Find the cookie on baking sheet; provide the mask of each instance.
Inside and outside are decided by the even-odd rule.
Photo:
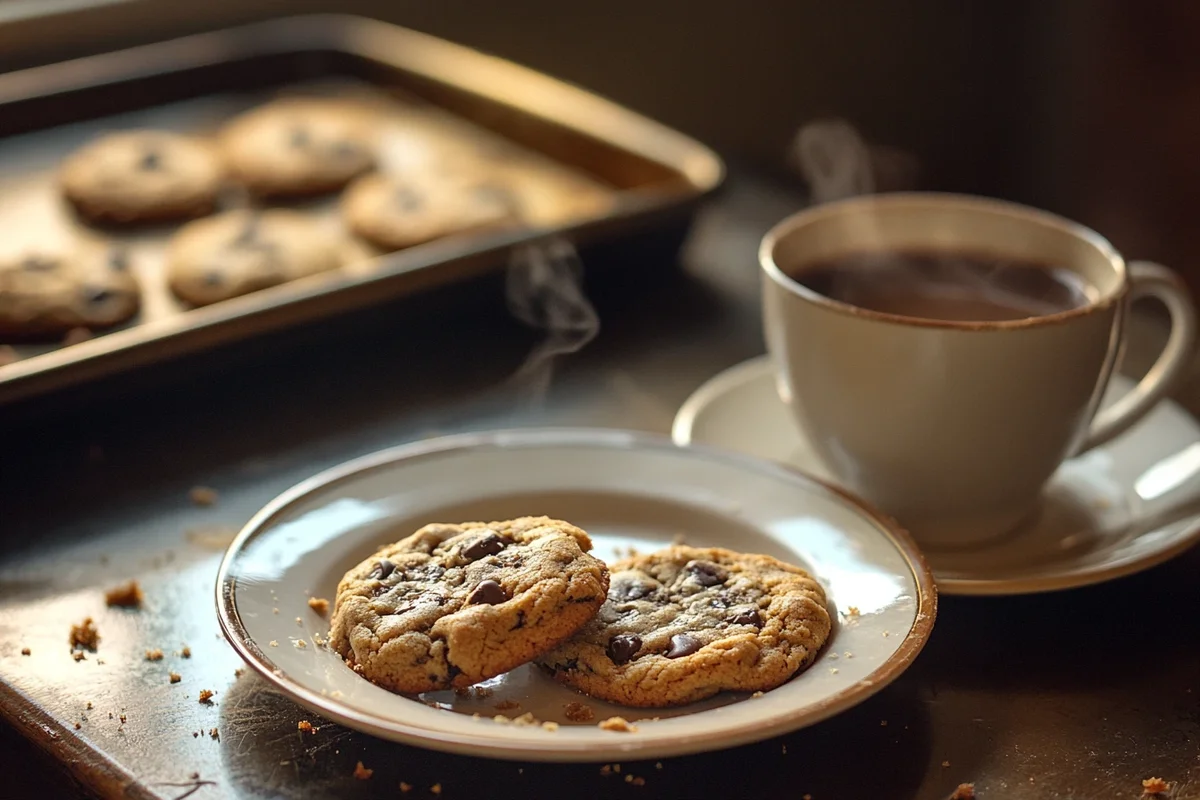
[[[168,244],[166,269],[170,289],[181,299],[195,306],[202,306],[280,284],[309,275],[338,268],[341,259],[336,238],[312,222],[310,218],[300,213],[286,210],[237,210],[189,223],[178,231]]]
[[[402,178],[373,174],[359,179],[348,188],[343,198],[343,214],[349,229],[367,241],[389,252],[434,240],[455,233],[499,227],[516,222],[516,209],[513,195],[504,184],[488,181],[452,180],[439,176],[421,174]]]
[[[560,643],[591,618],[606,598],[609,574],[603,562],[587,553],[592,544],[586,532],[565,522],[544,517],[528,517],[505,521],[426,525],[408,538],[384,548],[349,571],[340,582],[332,618],[331,645],[360,675],[389,690],[409,693],[471,685],[517,667]]]
[[[339,190],[354,178],[373,168],[376,160],[373,126],[367,112],[362,107],[333,99],[289,98],[277,100],[244,113],[227,124],[220,134],[221,147],[228,167],[233,177],[257,195],[266,197],[307,196]]]
[[[216,150],[201,139],[166,131],[134,130],[106,135],[90,143],[68,157],[60,167],[59,184],[64,195],[82,216],[94,222],[127,223],[172,220],[206,215],[214,209],[223,178],[223,168]]]
[[[138,283],[131,273],[129,255],[123,247],[88,242],[65,254],[27,252],[0,259],[0,339],[20,340],[54,338],[78,328],[97,329],[113,326],[131,319],[140,308],[140,293]]]
[[[537,660],[559,680],[599,699],[637,707],[672,706],[700,700],[724,690],[765,691],[781,685],[810,663],[829,636],[831,624],[822,587],[803,570],[768,556],[741,554],[726,550],[679,546],[613,563],[608,598],[597,616],[568,641]]]

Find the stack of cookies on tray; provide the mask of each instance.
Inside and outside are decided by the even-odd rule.
[[[352,99],[295,96],[278,99],[234,117],[211,138],[158,130],[130,130],[104,135],[71,154],[59,167],[60,193],[83,223],[108,232],[146,224],[185,223],[171,234],[166,248],[165,283],[184,306],[202,306],[340,267],[345,259],[341,231],[318,222],[296,203],[341,192],[341,222],[351,235],[377,253],[391,252],[457,233],[547,221],[545,211],[571,211],[571,194],[533,185],[517,167],[460,144],[434,168],[389,170],[381,135],[388,115],[380,107]],[[72,252],[23,252],[0,260],[0,340],[54,339],[73,329],[94,330],[129,322],[141,307],[141,294],[128,250],[115,240],[86,243]],[[445,132],[426,125],[413,113],[410,134],[430,146],[444,147]],[[243,207],[223,210],[231,189]],[[596,194],[589,194],[581,210],[595,210]]]
[[[432,524],[384,548],[350,570],[339,583],[329,643],[358,674],[384,688],[403,694],[466,687],[533,661],[560,681],[598,699],[636,707],[679,706],[725,691],[765,691],[783,684],[811,663],[830,634],[831,624],[822,587],[803,570],[765,555],[742,554],[723,549],[677,546],[607,564],[590,554],[591,542],[586,532],[568,523],[541,516],[486,523]]]

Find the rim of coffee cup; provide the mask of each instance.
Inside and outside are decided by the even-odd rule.
[[[1016,329],[1058,324],[1109,307],[1123,298],[1128,289],[1126,261],[1107,239],[1092,229],[1054,213],[1017,203],[979,196],[944,192],[887,192],[853,197],[820,204],[794,213],[774,225],[763,237],[759,250],[760,267],[769,279],[792,294],[827,309],[858,318],[908,326],[968,330]],[[1005,216],[1054,229],[1084,241],[1112,266],[1117,278],[1112,287],[1081,305],[1058,312],[1021,319],[982,321],[943,320],[908,316],[864,308],[832,299],[815,291],[788,275],[775,261],[776,248],[784,238],[793,234],[797,229],[835,215],[844,214],[862,206],[914,206],[927,205],[932,208],[963,207],[1000,216]]]

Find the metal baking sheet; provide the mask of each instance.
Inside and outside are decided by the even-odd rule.
[[[108,239],[126,242],[143,289],[143,311],[129,323],[75,344],[11,344],[21,359],[0,367],[0,404],[141,364],[368,304],[504,265],[511,248],[545,236],[564,236],[578,244],[637,233],[671,216],[685,215],[721,182],[724,166],[713,152],[687,137],[603,99],[515,64],[389,24],[342,15],[313,15],[259,23],[0,76],[0,249],[66,248],[72,239]],[[585,201],[564,209],[551,202],[519,229],[456,235],[391,254],[381,254],[341,230],[337,195],[303,203],[299,207],[342,237],[346,267],[201,308],[188,308],[170,294],[163,275],[163,248],[178,225],[131,230],[94,229],[79,222],[60,198],[55,177],[59,163],[70,152],[105,131],[150,127],[208,135],[236,113],[283,95],[334,95],[374,106],[388,133],[382,136],[381,169],[412,168],[433,144],[489,153],[511,167],[534,198],[569,195]],[[232,190],[221,206],[234,208],[249,201]]]

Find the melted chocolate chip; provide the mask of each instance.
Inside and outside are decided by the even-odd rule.
[[[87,303],[91,305],[99,305],[108,301],[114,296],[113,292],[107,289],[99,287],[84,287],[83,291],[83,295]]]
[[[702,646],[700,642],[694,638],[686,634],[677,634],[671,637],[670,646],[665,655],[668,658],[676,658],[686,656],[696,652]]]
[[[614,583],[610,591],[610,596],[617,601],[631,601],[646,597],[654,592],[654,586],[645,581],[635,580],[622,580]]]
[[[642,639],[635,634],[617,634],[610,639],[606,651],[609,658],[616,664],[623,664],[629,661],[635,656],[642,646]]]
[[[381,580],[385,579],[395,571],[396,565],[388,559],[382,558],[378,563],[373,570],[369,573],[368,578]]]
[[[499,604],[509,599],[507,593],[500,584],[492,580],[484,580],[478,584],[468,597],[467,602],[470,605],[484,604],[491,605]]]
[[[162,156],[157,150],[149,149],[144,151],[138,164],[138,169],[146,171],[154,171],[162,168]]]
[[[34,255],[24,258],[21,263],[22,268],[28,271],[34,271],[38,272],[47,271],[51,271],[57,268],[60,263],[55,259],[43,256]]]
[[[409,212],[419,211],[423,204],[421,196],[410,188],[406,187],[398,187],[394,192],[393,201],[402,211]]]
[[[685,568],[691,573],[691,577],[702,586],[709,587],[724,583],[728,576],[728,572],[716,564],[706,561],[694,560],[688,562]]]
[[[730,622],[734,624],[742,624],[753,625],[757,627],[762,626],[761,617],[758,610],[754,608],[748,608],[737,611],[730,619]]]
[[[498,553],[509,544],[508,540],[494,533],[490,533],[476,540],[462,550],[462,556],[472,561]]]
[[[114,249],[109,253],[108,265],[111,270],[118,272],[123,272],[127,270],[129,266],[129,258],[128,251],[121,249]]]

